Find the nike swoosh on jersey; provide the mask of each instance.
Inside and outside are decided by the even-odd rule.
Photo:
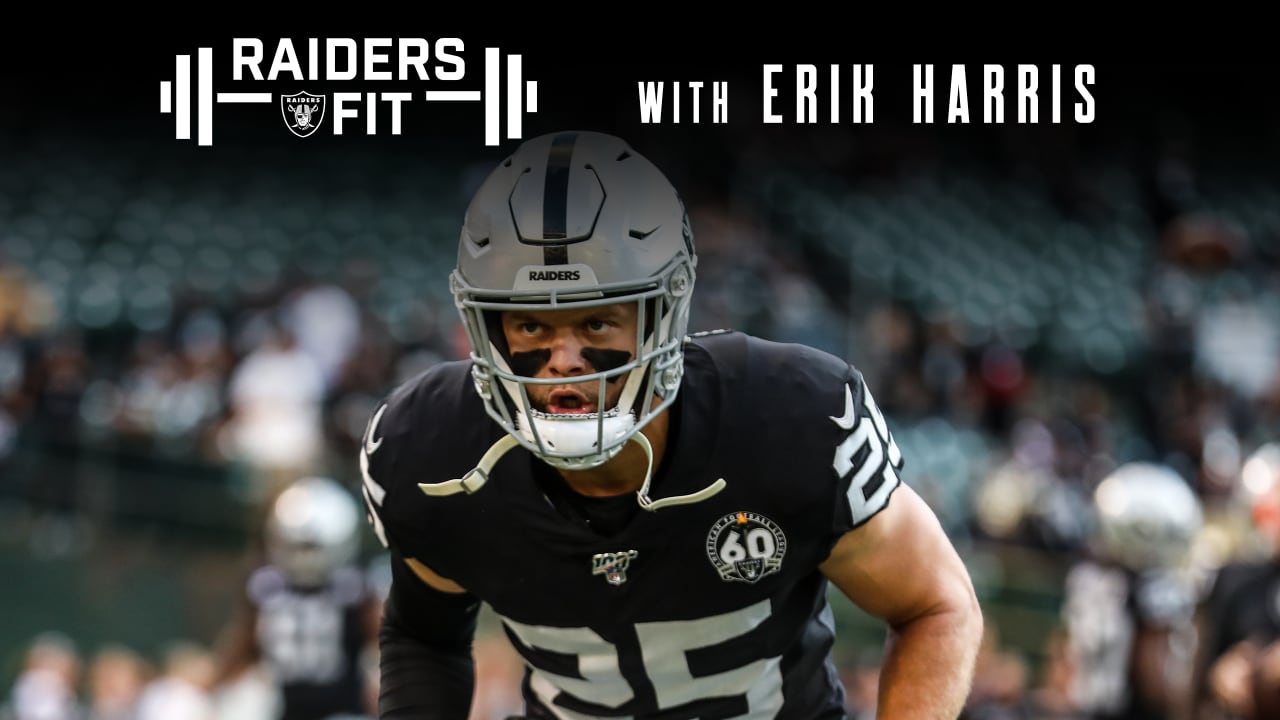
[[[382,415],[386,408],[385,403],[375,414],[371,421],[362,450],[359,454],[360,470],[364,486],[363,493],[364,498],[369,507],[368,519],[372,523],[374,532],[385,549],[390,547],[384,526],[379,513],[387,493],[384,487],[372,478],[369,467],[370,455],[377,450],[382,443],[381,437],[375,443],[373,439]]]
[[[373,454],[379,448],[382,443],[383,439],[379,438],[374,442],[374,437],[379,423],[383,413],[387,407],[384,403],[372,418],[368,432],[365,439],[365,453],[369,455]]]
[[[852,394],[850,386],[846,383],[845,388],[845,406],[844,413],[841,417],[829,416],[840,428],[847,430],[852,429],[855,423],[856,415]]]

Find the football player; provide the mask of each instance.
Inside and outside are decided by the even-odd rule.
[[[222,643],[217,684],[226,687],[252,668],[266,669],[266,678],[278,688],[279,714],[272,715],[282,720],[322,720],[370,716],[371,711],[363,660],[376,646],[382,599],[357,561],[361,524],[360,502],[331,477],[304,477],[292,483],[273,500],[265,528],[266,563],[257,568],[248,579],[241,611],[226,628]]]
[[[380,717],[465,719],[475,689],[471,645],[481,602],[493,610],[527,667],[522,686],[529,717],[847,718],[844,693],[830,653],[834,630],[829,585],[888,624],[878,705],[879,717],[955,718],[967,695],[983,622],[967,570],[929,507],[900,478],[903,458],[862,376],[845,361],[804,346],[777,344],[731,331],[686,336],[696,268],[695,242],[682,199],[657,167],[619,138],[593,132],[561,132],[526,141],[485,179],[467,210],[450,285],[472,348],[470,359],[439,364],[394,390],[371,415],[359,454],[370,523],[392,554],[393,576],[381,631]]]
[[[1280,705],[1280,674],[1276,670],[1280,656],[1280,442],[1268,442],[1255,449],[1242,465],[1240,494],[1255,535],[1240,552],[1214,571],[1200,599],[1197,616],[1199,631],[1194,684],[1197,717],[1206,719],[1275,717],[1264,710]]]
[[[1116,468],[1097,485],[1091,500],[1096,523],[1087,555],[1070,567],[1065,580],[1062,621],[1066,636],[1073,706],[1090,720],[1152,720],[1176,717],[1187,708],[1194,645],[1194,615],[1196,587],[1187,562],[1192,543],[1204,523],[1200,499],[1184,478],[1167,465],[1148,462],[1129,462]]]

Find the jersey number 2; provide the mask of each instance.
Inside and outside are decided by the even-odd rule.
[[[896,472],[902,465],[902,454],[888,428],[883,415],[868,389],[863,387],[863,413],[859,413],[851,431],[837,447],[833,459],[833,468],[839,478],[845,478],[856,469],[846,493],[855,526],[873,515],[886,503],[889,494],[898,483]]]
[[[635,629],[648,682],[655,688],[658,711],[666,711],[692,702],[715,698],[745,698],[748,708],[746,718],[775,718],[782,707],[782,677],[778,657],[760,659],[739,668],[696,678],[690,670],[687,653],[747,634],[770,616],[768,599],[737,611],[688,621],[636,623]],[[588,627],[571,628],[527,625],[504,618],[503,622],[526,646],[577,658],[579,677],[562,676],[534,666],[530,685],[545,705],[567,720],[590,717],[553,704],[560,691],[602,708],[617,709],[635,697],[632,683],[624,676],[618,648]]]

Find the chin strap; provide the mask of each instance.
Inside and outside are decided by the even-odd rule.
[[[428,495],[437,496],[446,496],[464,492],[468,494],[472,494],[479,490],[487,481],[493,467],[506,452],[518,445],[518,441],[513,436],[506,434],[492,446],[482,457],[477,466],[460,478],[431,484],[425,483],[419,483],[419,488]]]
[[[504,454],[519,444],[515,437],[508,434],[493,444],[475,467],[461,478],[435,483],[419,483],[419,487],[425,494],[433,496],[447,496],[459,493],[473,494],[482,488],[488,480],[493,467]],[[644,509],[651,512],[669,506],[700,502],[720,492],[727,484],[722,477],[707,487],[695,493],[652,500],[649,495],[653,465],[653,454],[651,445],[644,433],[636,432],[630,439],[640,445],[646,454],[647,464],[644,481],[637,495],[637,502]]]
[[[641,431],[632,435],[631,439],[639,444],[645,452],[648,462],[643,484],[637,493],[637,501],[642,508],[648,511],[655,511],[667,506],[696,503],[715,495],[723,489],[726,484],[723,478],[718,479],[713,483],[700,491],[685,495],[673,496],[656,500],[650,499],[648,494],[650,488],[653,459],[652,447],[646,436]]]

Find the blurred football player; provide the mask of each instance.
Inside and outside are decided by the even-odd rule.
[[[1278,709],[1280,686],[1280,609],[1280,442],[1262,444],[1250,454],[1243,465],[1240,478],[1247,512],[1258,540],[1259,553],[1244,555],[1223,565],[1214,575],[1200,603],[1198,646],[1195,682],[1195,705],[1200,719],[1274,717],[1264,711],[1269,708]]]
[[[79,695],[80,684],[82,680],[84,660],[81,651],[70,637],[58,631],[48,631],[36,636],[25,651],[17,676],[6,700],[0,707],[0,718],[7,720],[76,720],[82,716],[85,709]]]
[[[472,643],[481,602],[492,609],[527,666],[522,687],[528,717],[655,717],[846,718],[845,696],[830,654],[835,626],[826,593],[830,583],[889,627],[880,681],[879,717],[955,718],[966,697],[984,625],[967,570],[930,508],[899,477],[904,460],[862,376],[845,361],[804,346],[777,344],[730,331],[686,336],[695,277],[695,243],[683,201],[658,168],[619,138],[592,132],[561,132],[527,140],[483,181],[465,215],[451,288],[471,345],[470,359],[437,365],[391,392],[369,419],[360,456],[370,522],[393,556],[393,579],[381,628],[381,718],[466,718],[475,687]]]
[[[1068,572],[1062,613],[1070,678],[1070,699],[1074,709],[1087,718],[1140,720],[1179,717],[1188,696],[1194,638],[1195,585],[1183,570],[1190,546],[1203,521],[1201,502],[1189,484],[1172,468],[1155,463],[1133,462],[1119,466],[1098,484],[1092,496],[1096,525],[1088,557],[1074,564]]]
[[[362,519],[358,499],[331,478],[307,477],[293,482],[274,499],[263,535],[267,561],[252,573],[247,583],[242,609],[225,630],[220,655],[218,686],[228,686],[248,670],[263,668],[269,681],[278,688],[279,720],[314,720],[370,716],[366,675],[361,664],[365,654],[375,649],[382,601],[364,569],[357,563]]]

